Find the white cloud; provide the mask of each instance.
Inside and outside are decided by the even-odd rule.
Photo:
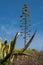
[[[1,27],[1,31],[2,29],[6,34],[10,35],[15,31],[13,30],[7,29],[3,24]]]
[[[43,23],[43,22],[41,22],[33,24],[33,26],[39,25]]]

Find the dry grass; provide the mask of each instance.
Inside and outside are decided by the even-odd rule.
[[[8,64],[11,65],[43,65],[43,51],[39,51],[41,52],[38,52],[34,54],[32,54],[32,57],[28,56],[18,56],[17,60],[16,58],[15,58],[12,63]]]

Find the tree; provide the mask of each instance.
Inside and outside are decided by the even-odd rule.
[[[30,25],[31,27],[30,21],[31,23],[30,16],[31,18],[30,13],[30,12],[28,8],[28,4],[24,4],[24,7],[22,9],[22,15],[19,17],[21,18],[20,23],[21,23],[20,27],[22,32],[21,33],[22,37],[23,35],[24,43],[24,47],[26,45],[27,39],[28,37],[32,37],[30,35],[31,30],[29,30]]]

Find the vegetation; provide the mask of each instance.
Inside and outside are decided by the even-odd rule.
[[[35,32],[29,41],[25,46],[24,48],[20,50],[20,52],[17,52],[16,54],[14,50],[14,54],[13,54],[13,51],[15,47],[16,41],[17,40],[18,36],[19,33],[17,33],[15,37],[14,40],[11,41],[9,48],[6,48],[6,47],[9,47],[4,43],[4,44],[3,43],[1,47],[3,47],[3,49],[1,49],[3,54],[2,54],[3,56],[2,56],[3,58],[0,59],[0,64],[4,64],[5,65],[6,64],[6,61],[8,63],[11,61],[9,59],[14,56],[13,55],[17,58],[18,55],[27,55],[27,54],[23,53],[28,47],[32,41],[36,33],[36,32]],[[4,56],[5,53],[6,55]],[[4,50],[6,51],[4,52]],[[8,52],[8,50],[10,51]],[[10,48],[10,50],[9,49]],[[6,48],[6,49],[5,48]],[[7,49],[7,50],[6,49]]]
[[[22,15],[20,16],[21,20],[20,21],[21,25],[20,23],[21,33],[22,37],[23,35],[24,42],[24,46],[25,46],[28,38],[31,37],[30,34],[31,30],[29,30],[30,25],[31,26],[30,22],[31,22],[30,18],[31,18],[30,12],[28,8],[28,4],[24,4],[24,7],[22,9]]]
[[[3,44],[1,38],[0,41],[0,65],[33,65],[31,64],[36,65],[43,65],[43,51],[39,52],[37,50],[33,49],[32,50],[28,49],[27,49],[33,40],[35,36],[36,32],[35,30],[34,34],[29,38],[31,39],[27,42],[26,42],[27,28],[28,28],[26,24],[27,24],[27,21],[26,16],[28,15],[30,18],[30,14],[26,13],[28,12],[28,8],[27,4],[23,5],[25,6],[23,9],[23,15],[25,15],[25,18],[23,18],[24,20],[25,21],[21,23],[25,25],[24,27],[25,29],[24,28],[25,33],[24,31],[25,36],[24,34],[25,39],[24,37],[25,41],[25,43],[24,48],[17,50],[19,49],[15,49],[16,42],[18,37],[20,33],[21,32],[17,32],[14,38],[10,43],[10,45],[7,44],[7,40],[3,41],[5,42]],[[23,17],[22,15],[21,17]],[[29,26],[31,26],[30,24]],[[24,11],[24,9],[25,9],[25,10]],[[30,23],[30,20],[29,21]],[[30,35],[30,34],[29,33],[29,35]]]
[[[2,55],[3,58],[0,59],[0,64],[2,64],[6,62],[10,57],[15,46],[18,35],[18,33],[17,33],[14,39],[15,40],[12,40],[9,47],[10,47],[10,49],[10,51],[8,51],[10,52],[6,51],[9,50],[9,48],[7,48],[7,50],[5,49],[7,46],[6,44],[3,44],[3,47],[1,44],[2,49],[1,50],[3,54],[2,54],[3,56]],[[7,52],[7,54],[5,56],[3,55],[4,53],[3,51],[5,50],[5,53]]]

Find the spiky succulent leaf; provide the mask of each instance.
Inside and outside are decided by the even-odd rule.
[[[25,46],[21,51],[22,52],[23,52],[28,48],[32,41],[36,33],[36,30],[35,32],[30,39]]]
[[[29,56],[33,56],[31,54],[23,53],[15,53],[12,55],[23,56],[21,55]]]
[[[18,37],[18,32],[15,36],[14,40],[11,42],[10,47],[10,51],[7,55],[7,56],[0,60],[1,65],[2,64],[7,61],[7,60],[11,55],[16,43],[16,41]]]

